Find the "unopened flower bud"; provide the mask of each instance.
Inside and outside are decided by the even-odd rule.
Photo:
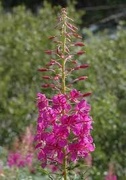
[[[43,79],[52,79],[48,76],[42,76]]]
[[[56,51],[57,55],[61,55],[62,53],[60,48],[59,45]]]
[[[79,35],[75,33],[73,33],[73,36],[77,38],[82,39],[82,36]]]
[[[81,55],[85,53],[85,51],[81,51],[77,52],[77,55]]]
[[[51,86],[48,84],[43,84],[42,87],[45,88],[47,88]]]
[[[77,31],[72,27],[73,26],[68,23],[66,23],[67,28],[73,32],[75,33]]]
[[[77,42],[73,45],[78,46],[85,46],[84,43],[80,42]]]
[[[58,75],[54,77],[54,80],[59,80],[59,75]]]
[[[82,64],[84,65],[80,65],[80,68],[88,68],[90,66],[87,64]]]
[[[84,69],[89,67],[89,65],[87,64],[83,64],[85,65],[81,65],[74,68],[74,70]]]
[[[44,52],[49,55],[50,55],[54,52],[51,50],[45,50]]]
[[[53,39],[57,36],[50,36],[48,39],[52,40]]]
[[[78,28],[72,24],[68,23],[67,24],[68,26],[75,30],[78,30]]]
[[[84,80],[88,78],[87,76],[82,76],[77,79],[79,80]]]
[[[74,64],[77,64],[76,60],[74,60],[70,61]]]
[[[72,83],[83,80],[85,80],[89,77],[85,76],[82,76],[78,78],[73,81]]]
[[[93,93],[91,92],[87,92],[89,93],[85,93],[81,96],[85,97],[89,96]]]

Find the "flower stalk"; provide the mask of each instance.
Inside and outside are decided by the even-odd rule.
[[[66,84],[65,80],[66,76],[65,71],[65,67],[66,61],[64,57],[65,57],[65,55],[66,49],[65,51],[66,43],[66,22],[67,24],[66,12],[64,8],[62,11],[63,22],[62,26],[61,37],[63,42],[61,43],[63,44],[62,51],[62,58],[63,56],[62,61],[62,93],[65,94],[66,92]],[[64,173],[63,174],[64,180],[67,180],[67,160],[66,151],[64,147],[63,151],[64,155],[63,164]],[[63,115],[65,114],[63,110]]]
[[[49,166],[53,171],[59,171],[61,174],[64,180],[67,180],[70,167],[72,163],[76,163],[79,158],[84,158],[91,152],[95,149],[92,138],[90,132],[92,128],[92,119],[89,113],[91,108],[85,99],[85,97],[90,95],[92,93],[88,92],[82,93],[77,90],[72,88],[74,82],[82,81],[87,79],[87,76],[81,76],[71,80],[72,81],[68,81],[68,77],[75,71],[87,68],[90,66],[86,64],[79,65],[73,57],[83,55],[85,52],[79,48],[83,48],[84,45],[85,44],[75,39],[81,39],[81,36],[77,34],[77,28],[73,24],[73,20],[67,16],[67,12],[65,8],[62,8],[57,27],[61,33],[56,36],[50,36],[49,39],[56,44],[56,50],[46,50],[45,53],[52,57],[50,61],[46,66],[46,68],[39,68],[39,72],[44,73],[42,77],[47,83],[42,85],[43,88],[50,88],[55,90],[56,94],[51,98],[47,98],[45,94],[39,93],[37,95],[38,118],[37,127],[37,132],[35,137],[36,143],[36,147],[38,154],[38,158],[42,163],[42,167],[44,168]],[[76,52],[72,52],[74,47],[76,47]],[[52,72],[53,74],[48,75]]]

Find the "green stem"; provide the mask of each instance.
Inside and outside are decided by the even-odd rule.
[[[62,65],[62,93],[65,94],[66,90],[65,77],[66,79],[65,70],[65,60],[63,58]]]
[[[65,150],[64,148],[64,159],[63,166],[64,172],[63,177],[64,175],[64,180],[67,180],[67,160]]]
[[[66,76],[65,71],[65,66],[66,62],[65,58],[62,58],[62,93],[65,94],[66,88],[65,80]],[[63,40],[62,44],[63,42],[62,53],[64,57],[65,55],[65,53],[66,49],[65,51],[66,41],[66,28],[65,23],[66,19],[64,16],[64,20],[62,30],[62,42]]]
[[[63,14],[63,19],[62,32],[61,37],[62,35],[62,52],[63,56],[62,61],[62,93],[65,94],[66,90],[66,84],[65,80],[66,78],[65,69],[65,65],[66,61],[64,57],[65,57],[66,49],[65,50],[66,44],[66,24],[65,26],[66,22],[66,16],[67,15]],[[64,180],[67,180],[67,162],[66,151],[64,147],[63,151],[64,155],[63,166],[63,174]],[[63,110],[63,114],[64,116],[64,112]]]

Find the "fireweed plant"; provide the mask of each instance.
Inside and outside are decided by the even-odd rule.
[[[28,168],[30,171],[34,168],[32,168],[33,165],[34,155],[33,151],[34,152],[33,142],[34,138],[33,134],[33,130],[32,126],[28,126],[30,127],[27,127],[24,135],[22,137],[20,141],[17,137],[15,140],[13,144],[13,151],[10,151],[8,155],[7,161],[7,165],[11,168],[15,167],[19,168],[28,167]]]
[[[70,167],[75,163],[81,158],[85,158],[90,152],[94,151],[95,147],[90,132],[92,128],[92,119],[90,115],[89,115],[91,108],[85,99],[85,97],[91,95],[90,91],[84,94],[77,90],[73,88],[73,83],[79,81],[86,80],[88,76],[82,76],[68,82],[68,77],[72,77],[71,75],[74,71],[82,69],[88,68],[89,64],[78,64],[74,58],[81,55],[85,53],[81,48],[85,45],[80,41],[82,38],[77,32],[77,27],[73,25],[73,20],[67,16],[67,12],[65,8],[63,8],[58,18],[58,23],[56,27],[59,31],[59,35],[49,37],[49,39],[56,44],[55,50],[46,50],[45,53],[51,56],[50,62],[43,68],[37,69],[44,74],[42,79],[46,79],[48,82],[42,85],[43,88],[50,88],[55,90],[56,94],[50,98],[47,98],[45,94],[39,93],[37,95],[38,118],[37,125],[37,131],[35,137],[37,154],[39,159],[41,163],[42,168],[49,167],[54,172],[61,176],[65,180],[69,179],[68,178]],[[73,53],[73,49],[75,47],[77,51]]]

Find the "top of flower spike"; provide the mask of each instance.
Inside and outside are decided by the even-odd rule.
[[[67,16],[66,8],[62,8],[61,11],[62,14],[66,14]]]
[[[74,21],[74,20],[68,17],[67,14],[68,14],[66,8],[62,8],[61,11],[61,16],[64,15],[69,19],[69,20]]]
[[[62,80],[62,61],[66,62],[65,63],[65,72],[64,70],[65,76],[65,81],[69,75],[70,76],[75,70],[78,70],[88,68],[89,65],[86,64],[82,65],[77,63],[77,62],[78,61],[73,59],[77,57],[78,56],[82,55],[86,52],[83,49],[84,43],[79,40],[80,41],[76,40],[79,38],[80,39],[81,37],[77,32],[78,29],[74,24],[72,19],[68,17],[67,9],[62,7],[61,12],[58,18],[58,23],[56,27],[57,27],[60,33],[56,35],[50,36],[49,39],[56,44],[55,49],[51,50],[50,49],[46,50],[45,51],[46,54],[50,56],[51,56],[50,61],[46,64],[46,68],[39,68],[39,71],[44,73],[44,76],[41,77],[45,80],[43,81],[48,81],[47,84],[43,84],[42,87],[47,88],[51,88],[54,90],[58,90],[60,93],[62,90],[61,84]],[[81,78],[76,78],[74,81],[74,79],[69,82],[69,81],[70,80],[66,81],[66,88],[68,91],[72,85],[73,85],[72,82],[79,81],[83,79]],[[54,77],[52,77],[51,71],[52,72]],[[73,62],[74,61],[76,62],[74,65]],[[87,78],[83,78],[84,81]],[[75,51],[74,53],[74,49],[75,47]],[[50,77],[49,75],[50,72]],[[54,78],[57,77],[59,78]],[[52,86],[53,83],[53,88]],[[72,24],[71,22],[72,20]]]

